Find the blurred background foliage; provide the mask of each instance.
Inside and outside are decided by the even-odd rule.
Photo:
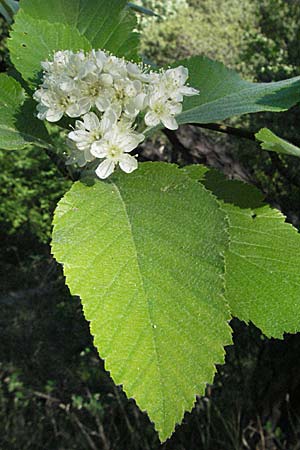
[[[36,237],[40,242],[47,243],[50,235],[52,214],[59,199],[71,184],[71,182],[64,179],[59,175],[58,171],[54,165],[49,163],[49,158],[46,153],[37,148],[23,149],[25,150],[11,151],[0,150],[0,156],[2,169],[0,175],[0,186],[3,197],[0,206],[0,214],[1,228],[7,236],[14,235],[24,235],[25,237],[29,234]]]
[[[192,413],[187,413],[184,421],[170,441],[160,447],[150,422],[111,380],[94,348],[87,323],[84,319],[79,299],[70,297],[59,268],[51,258],[49,247],[52,210],[71,183],[59,173],[42,149],[30,148],[22,151],[0,152],[1,167],[0,180],[1,201],[0,206],[1,247],[0,274],[0,450],[99,450],[189,450],[300,449],[300,374],[299,367],[300,335],[286,336],[284,340],[268,340],[252,325],[248,326],[236,320],[232,321],[235,345],[227,349],[226,364],[220,367],[213,386],[208,387],[205,398],[198,399]],[[203,54],[239,71],[247,79],[258,81],[278,80],[299,74],[300,1],[294,0],[135,0],[138,4],[153,10],[158,16],[140,18],[139,27],[142,34],[141,53],[155,63],[164,64],[196,54]],[[176,134],[194,162],[205,162],[222,170],[229,176],[241,178],[257,185],[266,195],[269,202],[281,209],[297,227],[300,215],[300,165],[298,159],[261,152],[257,144],[248,140],[216,133],[207,129],[185,126]],[[254,131],[266,125],[279,135],[299,144],[299,106],[284,114],[257,114],[231,120],[228,124]],[[172,148],[164,135],[158,135],[142,149],[141,159],[172,160]],[[6,70],[9,66],[6,48],[8,25],[0,18],[1,37],[0,46],[0,71]]]

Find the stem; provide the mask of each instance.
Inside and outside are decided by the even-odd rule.
[[[190,125],[223,133],[235,136],[249,140],[256,143],[255,133],[243,128],[236,128],[222,124],[210,123],[212,124],[188,124]],[[275,169],[277,170],[281,177],[285,178],[288,182],[300,188],[300,181],[297,175],[292,175],[289,171],[285,166],[280,157],[276,152],[271,151],[267,151],[270,158]],[[294,142],[293,141],[294,145],[300,145]]]
[[[174,150],[172,153],[171,160],[172,163],[177,163],[181,159],[187,164],[191,164],[195,162],[192,156],[187,148],[182,144],[177,135],[175,131],[164,128],[162,131],[167,137],[169,141],[172,145]],[[199,162],[199,157],[197,162],[200,163],[205,163],[207,159],[203,156]]]
[[[174,131],[167,129],[162,129],[163,132],[168,139],[170,143],[171,143],[173,147],[173,151],[171,155],[171,163],[174,163],[178,161],[179,156],[181,153],[186,151],[188,154],[188,150],[182,145]]]
[[[226,134],[235,136],[249,140],[254,142],[257,141],[255,137],[256,132],[252,132],[244,128],[236,128],[222,124],[213,123],[207,124],[190,123],[188,125],[200,128],[207,129],[208,129]],[[296,146],[300,146],[300,140],[293,138],[291,141],[289,138],[289,142]]]
[[[73,181],[75,181],[79,179],[79,174],[75,173],[74,173],[70,170],[68,168],[63,160],[59,157],[55,151],[50,148],[45,148],[46,153],[52,162],[63,176],[64,177]]]
[[[171,160],[172,163],[178,163],[182,159],[187,164],[195,163],[189,151],[180,141],[175,131],[164,129],[162,131],[167,137],[173,148]],[[211,123],[213,124],[187,124],[194,126],[232,135],[255,142],[256,140],[255,133],[245,129],[231,127],[221,124]],[[282,161],[280,157],[277,153],[271,151],[267,151],[274,167],[282,177],[295,186],[300,187],[300,181],[297,176],[291,174]],[[206,163],[206,158],[202,156],[202,160],[197,159],[197,163],[204,164]]]
[[[247,140],[256,141],[255,135],[256,134],[246,129],[240,128],[236,128],[222,124],[212,123],[208,124],[204,124],[192,123],[188,125],[190,125],[201,128],[208,129],[219,132],[239,137],[247,139]]]

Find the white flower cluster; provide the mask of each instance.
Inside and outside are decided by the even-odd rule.
[[[102,50],[88,52],[57,51],[52,61],[43,62],[42,66],[44,70],[43,83],[33,95],[38,104],[38,119],[58,122],[64,115],[74,118],[82,118],[75,121],[75,128],[68,135],[70,145],[72,149],[72,155],[69,161],[76,162],[79,166],[83,166],[97,158],[102,160],[96,170],[98,177],[103,179],[108,177],[118,164],[123,171],[129,173],[137,168],[136,156],[128,155],[146,138],[142,132],[147,127],[157,126],[161,123],[167,128],[174,130],[178,128],[175,116],[182,111],[183,96],[189,96],[198,94],[197,90],[185,85],[188,78],[188,70],[182,66],[164,71],[155,72],[149,71],[147,67],[133,63],[101,51]],[[141,132],[136,132],[137,126]]]

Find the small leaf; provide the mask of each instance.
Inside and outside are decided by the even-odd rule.
[[[19,7],[19,2],[14,0],[0,0],[0,14],[2,14],[5,19],[9,24],[12,22],[14,15],[17,11]]]
[[[278,153],[291,155],[295,156],[300,157],[300,148],[283,139],[279,137],[270,130],[266,128],[262,128],[259,132],[255,134],[256,139],[261,142],[261,148],[264,150],[273,151]]]
[[[23,78],[33,86],[38,84],[41,71],[42,71],[41,62],[53,57],[54,52],[58,50],[66,50],[68,49],[76,51],[81,50],[90,50],[90,45],[86,38],[80,35],[78,30],[67,25],[50,23],[42,20],[37,20],[26,14],[21,9],[16,16],[16,18],[8,45],[12,62],[18,71],[22,74]]]
[[[32,144],[46,148],[50,146],[49,142],[49,137],[44,125],[33,116],[33,102],[26,98],[25,92],[17,81],[7,75],[2,73],[0,76],[0,149],[11,150],[21,149]]]
[[[132,8],[135,11],[142,14],[149,16],[154,16],[158,17],[160,16],[151,10],[142,6],[135,4],[131,2],[128,2],[128,7]]]
[[[300,235],[293,226],[285,222],[285,218],[279,211],[264,204],[262,194],[254,187],[238,181],[227,181],[224,176],[212,170],[206,173],[203,182],[203,172],[200,167],[199,178],[206,188],[210,189],[221,203],[224,211],[227,215],[229,220],[230,244],[229,249],[226,253],[226,298],[229,304],[233,315],[246,322],[251,321],[269,337],[281,338],[284,333],[294,333],[300,330]],[[191,173],[192,178],[196,179],[196,170],[194,166]]]
[[[178,123],[182,124],[187,123],[209,123],[223,120],[229,117],[262,111],[271,111],[278,112],[288,109],[300,101],[300,76],[277,82],[267,83],[254,83],[243,80],[236,72],[227,68],[222,64],[211,60],[205,57],[194,57],[180,62],[189,69],[190,76],[188,80],[191,86],[200,90],[200,94],[195,96],[185,98],[184,105],[184,110],[177,118]]]
[[[203,394],[206,384],[212,382],[216,365],[224,362],[224,345],[231,344],[231,334],[228,324],[229,314],[223,298],[223,253],[227,244],[226,220],[213,196],[175,166],[164,163],[143,163],[133,174],[116,173],[108,183],[93,179],[76,183],[60,202],[55,213],[52,248],[55,258],[64,265],[66,280],[72,294],[81,296],[85,317],[90,322],[95,344],[115,382],[121,384],[129,397],[134,397],[140,408],[147,411],[162,440],[168,438],[187,410],[192,409],[196,394]]]

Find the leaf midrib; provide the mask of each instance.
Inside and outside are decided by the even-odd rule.
[[[151,332],[153,345],[155,352],[157,371],[159,375],[162,404],[163,423],[165,427],[166,419],[166,413],[164,391],[165,391],[163,378],[161,373],[160,362],[160,358],[156,339],[155,330],[153,327],[154,323],[152,316],[150,303],[144,287],[144,281],[141,269],[138,253],[136,245],[134,238],[132,227],[127,209],[126,204],[122,197],[121,193],[118,187],[115,183],[111,182],[111,183],[117,194],[119,198],[123,208],[125,216],[127,220],[130,237],[135,253],[137,266],[138,266],[138,274],[141,286],[142,286],[144,297],[147,302],[147,309]]]

